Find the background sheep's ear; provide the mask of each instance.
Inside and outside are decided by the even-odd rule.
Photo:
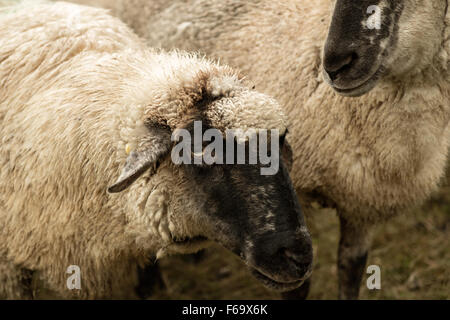
[[[169,129],[167,128],[157,126],[153,126],[149,128],[151,136],[148,140],[148,148],[142,151],[132,151],[127,159],[125,166],[119,178],[115,184],[108,188],[108,193],[118,193],[125,190],[150,168],[158,166],[159,162],[171,151],[171,135]]]

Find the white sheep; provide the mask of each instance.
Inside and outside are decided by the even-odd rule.
[[[200,51],[238,68],[256,84],[256,88],[277,98],[285,108],[290,120],[288,140],[294,151],[294,160],[291,176],[305,206],[315,200],[336,207],[341,223],[341,236],[339,248],[339,294],[341,298],[357,298],[370,243],[372,226],[424,201],[436,189],[445,170],[450,138],[450,87],[449,83],[450,19],[447,0],[426,1],[344,0],[288,0],[279,2],[268,0],[193,0],[187,1],[135,0],[130,1],[115,1],[114,13],[128,23],[153,46]],[[370,10],[374,4],[378,10]],[[321,75],[325,69],[325,81]]]
[[[46,287],[64,297],[89,298],[123,297],[136,282],[136,266],[148,262],[149,258],[174,253],[191,253],[205,247],[209,241],[216,241],[240,256],[266,286],[279,290],[290,290],[299,286],[310,274],[312,259],[311,242],[291,183],[283,162],[277,174],[262,177],[260,170],[266,165],[174,164],[171,155],[173,133],[190,128],[196,120],[223,133],[229,129],[270,129],[285,133],[285,118],[276,100],[245,87],[234,70],[182,52],[164,53],[150,49],[124,24],[103,10],[63,3],[26,2],[0,9],[0,298],[33,298],[31,278],[42,279]]]

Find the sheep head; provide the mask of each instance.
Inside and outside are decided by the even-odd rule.
[[[380,80],[387,77],[402,78],[419,74],[442,57],[442,49],[445,39],[446,16],[448,8],[448,0],[425,1],[413,0],[336,0],[335,7],[324,52],[324,76],[326,81],[339,93],[345,96],[360,96],[372,90]],[[446,53],[444,65],[447,65],[448,58]]]
[[[269,97],[246,88],[234,73],[227,69],[213,68],[208,71],[200,72],[173,85],[167,94],[157,96],[143,111],[145,130],[141,130],[140,141],[136,142],[137,149],[130,152],[118,181],[108,190],[113,193],[127,192],[136,209],[128,216],[143,236],[138,241],[144,248],[151,237],[152,244],[157,243],[156,249],[158,257],[172,253],[191,253],[203,248],[212,241],[217,242],[238,255],[252,270],[256,277],[269,287],[278,290],[290,290],[299,286],[311,273],[312,255],[311,240],[294,190],[286,166],[286,161],[280,157],[280,149],[288,147],[284,138],[287,133],[284,116],[277,102]],[[267,151],[278,163],[277,169],[268,175],[261,174],[268,164],[258,159],[251,164],[246,157],[243,164],[238,163],[238,150],[244,150],[247,157],[253,147],[252,138],[262,141],[260,134],[266,129],[277,134],[267,134]],[[194,139],[205,137],[212,129],[215,133],[214,142],[223,147],[223,154],[216,147],[212,154],[214,161],[208,162],[203,157],[208,147],[203,138],[197,146]],[[179,145],[184,146],[181,158],[189,161],[174,160],[180,153]],[[233,154],[231,163],[226,158],[232,150]],[[185,137],[193,137],[188,142]],[[228,129],[241,129],[234,132]]]

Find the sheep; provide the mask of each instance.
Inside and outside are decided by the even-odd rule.
[[[62,2],[52,3],[32,1],[0,8],[0,260],[0,298],[33,299],[32,281],[39,278],[48,289],[62,297],[86,299],[127,297],[130,288],[135,287],[137,266],[173,253],[194,253],[214,241],[238,255],[264,285],[275,290],[291,290],[300,286],[311,273],[312,249],[310,237],[284,161],[280,159],[279,170],[270,175],[260,175],[267,163],[221,165],[217,158],[215,163],[177,163],[173,161],[178,134],[195,130],[198,123],[222,133],[229,129],[279,131],[269,146],[285,146],[286,120],[281,107],[274,99],[246,87],[238,73],[227,67],[194,55],[178,51],[166,52],[148,48],[141,39],[124,24],[102,10]],[[237,135],[230,138],[232,145],[242,145],[249,137]],[[270,152],[277,155],[277,150],[271,147]]]
[[[239,69],[264,93],[274,96],[284,108],[289,118],[290,133],[287,138],[294,152],[291,177],[304,207],[311,209],[314,203],[336,208],[341,227],[338,255],[339,298],[357,299],[373,231],[373,226],[424,202],[437,187],[446,167],[450,137],[450,87],[449,83],[450,19],[447,0],[430,1],[340,0],[288,0],[280,2],[265,0],[197,0],[183,1],[135,0],[117,2],[112,12],[128,23],[153,46],[199,51]],[[380,18],[379,29],[373,22]],[[377,5],[379,10],[370,10],[372,5]],[[299,295],[307,295],[306,288]]]

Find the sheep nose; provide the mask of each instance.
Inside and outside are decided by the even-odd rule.
[[[300,251],[296,252],[289,249],[283,249],[281,253],[299,274],[303,277],[310,273],[312,267],[312,263],[313,257],[312,250],[310,250],[305,247]]]
[[[355,63],[358,58],[358,54],[354,51],[350,50],[326,50],[324,58],[324,68],[329,77],[331,81],[335,81],[338,77],[341,74],[345,71],[350,70]]]

